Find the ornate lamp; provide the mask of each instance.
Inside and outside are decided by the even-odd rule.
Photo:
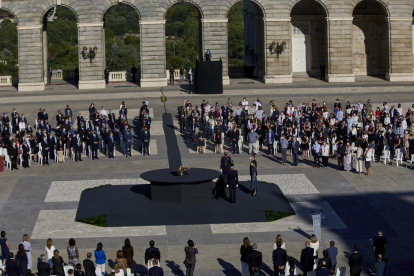
[[[273,54],[277,54],[277,58],[279,58],[279,56],[284,50],[284,48],[286,44],[286,42],[284,41],[281,43],[273,41],[269,46],[270,53],[273,55]]]
[[[99,49],[95,46],[94,48],[90,47],[89,48],[89,52],[87,47],[83,47],[82,55],[84,59],[88,59],[88,58],[90,59],[90,63],[92,63],[93,59],[95,59],[97,53],[97,49]]]

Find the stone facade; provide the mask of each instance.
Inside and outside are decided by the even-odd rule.
[[[245,16],[251,18],[246,27],[246,44],[249,48],[249,56],[245,63],[256,64],[258,76],[266,83],[292,82],[293,69],[292,36],[292,22],[309,22],[310,30],[309,36],[310,60],[310,76],[316,76],[320,74],[319,66],[322,61],[326,64],[325,74],[328,82],[347,82],[355,80],[355,75],[367,74],[384,75],[391,81],[413,81],[413,45],[412,16],[414,0],[405,1],[389,0],[385,2],[373,0],[300,0],[251,0],[245,6]],[[43,90],[45,85],[46,60],[44,16],[49,10],[58,5],[67,7],[74,11],[78,19],[79,37],[79,51],[84,47],[98,47],[97,55],[92,63],[79,52],[80,88],[91,89],[104,87],[103,72],[105,65],[105,50],[103,22],[105,13],[108,8],[121,2],[132,6],[139,13],[141,30],[141,86],[166,86],[165,53],[165,14],[169,7],[178,1],[172,0],[146,1],[142,0],[96,0],[92,1],[78,0],[1,0],[0,7],[13,13],[18,18],[19,60],[19,91]],[[228,74],[228,56],[227,15],[229,10],[236,1],[232,0],[215,1],[203,0],[189,0],[200,11],[202,51],[210,48],[213,53],[213,60],[223,59],[223,79],[225,84],[229,83]],[[285,42],[284,51],[278,56],[271,52],[269,47],[272,42]]]

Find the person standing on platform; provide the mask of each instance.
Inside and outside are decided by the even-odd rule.
[[[180,83],[183,84],[184,82],[184,70],[183,66],[181,66],[180,71]]]
[[[186,257],[185,258],[184,263],[186,267],[186,276],[193,276],[196,262],[196,258],[195,254],[198,254],[198,250],[195,243],[191,240],[188,240],[188,247],[185,247],[185,253]]]
[[[227,185],[228,189],[229,187],[230,202],[232,203],[236,203],[236,189],[238,186],[238,174],[237,170],[234,170],[234,164],[232,163],[231,162],[230,169],[227,173],[227,180],[226,178]]]
[[[136,68],[134,64],[133,67],[131,69],[132,82],[135,83],[136,83],[137,68]]]
[[[109,70],[107,65],[106,68],[104,71],[104,75],[106,84],[110,83],[109,82]]]
[[[220,167],[222,174],[224,177],[225,180],[226,178],[227,173],[230,169],[230,166],[232,162],[231,158],[228,154],[227,148],[224,152],[224,156],[221,157],[221,163]]]
[[[174,85],[174,70],[173,66],[171,66],[169,71],[170,79],[170,85]]]
[[[252,196],[255,196],[257,193],[258,184],[257,181],[257,168],[255,164],[255,162],[251,162],[251,184]]]

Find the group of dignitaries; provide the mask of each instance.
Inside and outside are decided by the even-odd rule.
[[[86,152],[93,160],[98,159],[98,150],[100,149],[110,158],[114,158],[115,143],[118,139],[123,146],[125,156],[132,156],[132,148],[133,136],[128,119],[128,109],[123,101],[116,115],[111,109],[107,111],[103,105],[99,111],[93,103],[89,106],[89,116],[85,118],[80,111],[74,122],[72,110],[68,104],[64,110],[59,110],[56,116],[56,127],[52,128],[48,114],[45,109],[39,109],[34,130],[24,115],[18,113],[15,108],[9,117],[5,112],[1,118],[0,133],[0,143],[2,150],[1,155],[7,154],[10,158],[11,169],[18,169],[17,165],[21,159],[23,168],[29,167],[29,160],[31,155],[34,162],[38,162],[38,158],[42,157],[42,165],[49,165],[49,159],[55,159],[55,153],[59,163],[64,162],[65,150],[71,158],[73,148],[75,162],[82,161],[82,152]],[[147,102],[143,102],[139,114],[139,122],[142,154],[149,154],[150,130],[151,120]],[[117,133],[117,138],[113,135]]]
[[[315,99],[310,103],[299,103],[295,106],[291,100],[280,109],[273,100],[268,103],[269,113],[264,111],[265,106],[259,98],[250,106],[246,98],[234,105],[229,97],[227,101],[221,105],[217,102],[213,105],[203,99],[199,106],[193,106],[188,99],[179,110],[180,130],[185,132],[185,126],[189,126],[194,144],[199,147],[199,153],[204,153],[206,140],[210,139],[216,146],[216,153],[220,153],[227,136],[234,154],[241,152],[242,141],[249,146],[249,153],[261,151],[264,144],[268,146],[267,154],[275,155],[275,150],[281,152],[281,165],[287,165],[287,156],[292,155],[292,166],[297,166],[299,161],[299,155],[300,151],[306,159],[311,153],[314,158],[314,167],[327,167],[329,156],[338,160],[338,169],[349,171],[352,167],[351,155],[357,153],[357,160],[366,161],[367,174],[369,174],[369,150],[373,149],[375,155],[381,156],[385,149],[389,150],[392,158],[395,154],[397,149],[403,153],[404,159],[410,159],[414,151],[414,142],[412,135],[414,131],[414,105],[405,113],[399,103],[397,107],[393,105],[389,108],[386,102],[375,109],[369,99],[365,105],[359,101],[357,105],[352,105],[348,101],[344,108],[337,98],[330,110],[325,102],[317,103]],[[361,173],[360,163],[357,162],[357,172]]]

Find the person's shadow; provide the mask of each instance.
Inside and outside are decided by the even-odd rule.
[[[109,267],[113,269],[114,268],[114,264],[115,264],[113,260],[112,259],[108,259],[108,263]]]
[[[220,258],[217,258],[217,260],[219,263],[223,268],[223,273],[227,276],[237,276],[241,275],[241,274],[238,269],[235,268],[234,265],[228,262],[227,262]]]
[[[173,261],[166,260],[165,262],[166,262],[167,267],[171,269],[172,273],[177,276],[184,276],[184,272],[181,270],[180,266]]]
[[[133,266],[134,270],[134,271],[133,275],[136,276],[134,275],[147,276],[148,274],[148,270],[146,266],[139,264],[138,265],[135,261]]]

